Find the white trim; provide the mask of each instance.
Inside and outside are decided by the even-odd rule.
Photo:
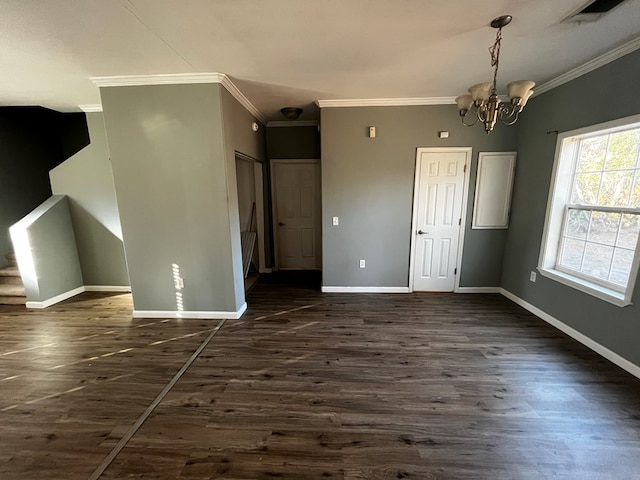
[[[500,293],[504,296],[533,314],[566,334],[636,377],[640,379],[640,366],[636,365],[569,326],[552,316],[506,290],[501,288]]]
[[[309,120],[305,121],[269,121],[265,126],[270,128],[274,127],[306,127],[313,126],[318,127],[318,121],[314,120]]]
[[[264,267],[266,268],[261,268],[259,269],[259,273],[269,274],[272,273],[272,268],[268,268]]]
[[[248,111],[263,124],[267,121],[261,113],[247,98],[230,79],[226,74],[222,73],[214,72],[210,73],[169,74],[147,75],[104,76],[94,77],[89,78],[96,86],[101,87],[135,86],[150,85],[161,85],[215,83],[222,84],[233,97]]]
[[[418,193],[420,175],[419,166],[420,153],[425,152],[437,153],[440,152],[465,152],[467,156],[465,161],[466,169],[464,174],[463,193],[461,212],[461,221],[456,266],[457,272],[453,291],[457,292],[460,287],[461,268],[464,243],[464,238],[466,230],[467,208],[470,174],[473,160],[472,151],[472,147],[418,147],[416,151],[415,174],[413,196],[412,216],[410,241],[409,278],[408,282],[409,293],[413,292],[415,263],[416,233],[415,235],[417,221]]]
[[[27,301],[25,305],[28,308],[39,309],[43,309],[55,304],[61,302],[79,294],[85,292],[85,288],[86,287],[82,286],[63,293],[43,301]]]
[[[534,97],[575,79],[592,71],[616,60],[640,48],[640,36],[621,45],[616,48],[585,63],[551,80],[540,85],[535,88],[535,93]]]
[[[246,301],[237,312],[229,311],[170,311],[152,310],[148,311],[138,310],[133,310],[133,318],[169,318],[192,319],[239,319],[247,309]]]
[[[101,112],[103,111],[102,106],[101,104],[87,104],[85,105],[80,105],[78,106],[83,112],[88,113]]]
[[[131,286],[121,286],[99,285],[85,285],[84,288],[86,292],[110,292],[131,293]]]
[[[592,296],[620,307],[624,307],[632,304],[630,294],[628,299],[624,294],[605,287],[573,275],[555,269],[551,269],[536,267],[540,274],[548,278]]]
[[[371,287],[349,286],[322,286],[320,290],[324,293],[409,293],[409,287]]]
[[[234,98],[250,113],[264,125],[266,123],[266,119],[262,114],[251,102],[239,89],[231,80],[226,74],[217,73],[220,79],[221,80],[217,83],[221,83]]]
[[[209,73],[196,73],[174,74],[131,75],[103,76],[90,77],[90,79],[96,86],[101,87],[133,86],[148,85],[177,84],[222,83],[224,74],[214,72]]]
[[[456,293],[468,294],[479,293],[501,293],[501,287],[458,287],[453,291]]]
[[[318,100],[314,103],[320,108],[343,107],[362,107],[385,106],[415,106],[434,105],[455,104],[455,97],[418,97],[414,98],[381,98],[359,99],[346,99]]]

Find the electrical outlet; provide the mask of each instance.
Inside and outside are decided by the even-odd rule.
[[[530,274],[530,281],[532,282],[536,282],[537,274],[535,271],[531,271]]]
[[[175,277],[174,280],[175,284],[175,288],[179,290],[184,288],[184,279],[181,277]]]
[[[339,224],[339,217],[335,216],[334,216],[332,220],[334,226],[338,226]]]
[[[365,268],[365,260],[363,259],[361,259],[359,263],[359,267],[361,268]]]

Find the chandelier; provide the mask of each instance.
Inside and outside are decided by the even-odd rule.
[[[499,65],[500,48],[502,37],[502,28],[511,22],[513,16],[505,15],[494,19],[490,25],[498,30],[496,34],[496,39],[493,45],[489,50],[491,57],[491,64],[494,68],[493,82],[485,82],[474,85],[468,89],[469,93],[456,98],[458,109],[462,122],[465,126],[473,126],[479,119],[483,124],[488,135],[493,129],[498,120],[505,125],[513,125],[518,120],[518,116],[526,104],[530,96],[534,93],[531,89],[535,86],[535,82],[527,80],[522,80],[511,82],[507,86],[510,103],[502,103],[497,94],[497,77]],[[465,117],[473,109],[474,120],[470,123],[465,123]]]

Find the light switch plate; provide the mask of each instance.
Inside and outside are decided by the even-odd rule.
[[[333,224],[334,226],[338,226],[339,224],[339,217],[335,216],[333,218]]]

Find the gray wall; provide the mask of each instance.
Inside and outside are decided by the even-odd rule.
[[[15,251],[25,287],[27,300],[41,302],[83,286],[83,280],[75,240],[68,199],[66,196],[54,195],[47,200],[14,226],[11,227],[11,234],[15,247]]]
[[[640,51],[637,51],[531,100],[518,124],[519,140],[519,154],[515,180],[511,222],[505,252],[502,284],[504,288],[639,366],[640,364],[640,308],[636,305],[640,300],[640,281],[636,285],[632,305],[622,308],[618,307],[539,275],[536,283],[529,282],[530,271],[535,270],[538,262],[556,144],[556,135],[545,133],[550,130],[567,131],[640,113],[640,96],[635,93],[640,82]]]
[[[83,277],[85,285],[124,286],[129,284],[122,240],[122,233],[106,139],[104,122],[102,113],[88,113],[87,120],[91,144],[49,172],[53,194],[66,194],[69,198],[70,207]]]
[[[264,163],[265,155],[265,129],[263,125],[259,125],[259,130],[255,133],[252,128],[252,124],[257,121],[225,88],[218,86],[222,101],[222,124],[224,132],[224,158],[228,183],[229,230],[231,235],[231,246],[233,266],[233,274],[237,305],[242,305],[244,301],[244,278],[242,266],[242,255],[240,237],[241,229],[239,219],[235,153],[238,152]]]
[[[323,227],[323,286],[369,286],[408,287],[410,242],[416,151],[417,147],[473,147],[461,281],[461,286],[477,287],[500,286],[503,252],[507,232],[503,230],[471,230],[471,220],[478,152],[485,151],[511,151],[517,149],[515,128],[499,125],[489,137],[480,126],[466,127],[461,125],[455,105],[437,106],[328,108],[321,111]],[[368,126],[377,126],[377,135],[375,139],[368,138]],[[449,139],[438,139],[437,132],[443,130],[451,132]],[[358,268],[358,259],[367,259],[367,269]],[[341,217],[337,228],[330,223],[333,216]]]
[[[225,153],[221,86],[217,84],[194,84],[190,85],[164,85],[102,88],[101,93],[107,134],[135,310],[176,311],[177,305],[171,265],[177,264],[184,279],[183,302],[185,311],[237,311],[244,302],[244,292],[239,289],[237,269],[241,270],[239,249],[237,209],[236,182],[233,170],[233,156]]]

